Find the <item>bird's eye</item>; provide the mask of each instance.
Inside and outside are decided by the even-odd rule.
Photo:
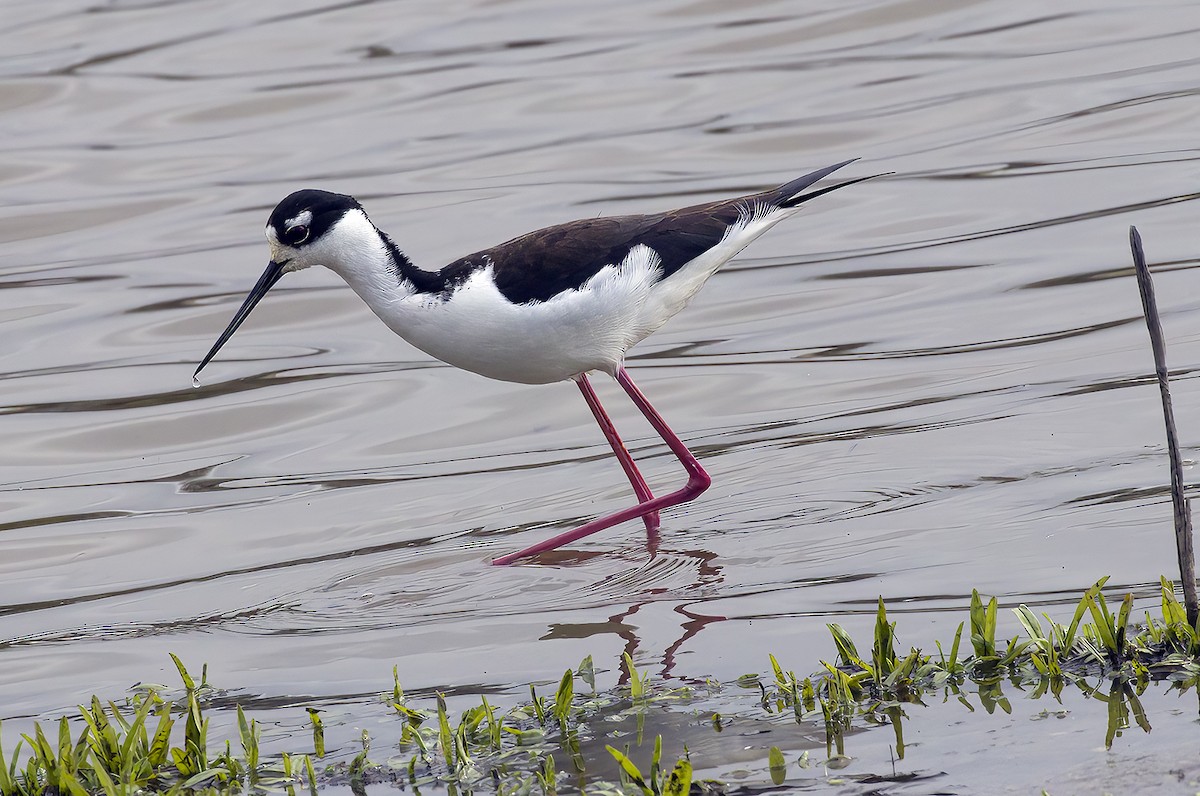
[[[309,237],[310,231],[307,225],[300,224],[288,228],[284,234],[284,242],[291,246],[297,246],[307,241]]]

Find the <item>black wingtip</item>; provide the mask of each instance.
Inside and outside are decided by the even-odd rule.
[[[780,186],[765,197],[770,203],[780,207],[789,207],[794,206],[796,197],[807,188],[836,171],[856,161],[860,158],[852,158],[811,172]]]
[[[852,158],[817,170],[804,175],[781,186],[773,192],[780,206],[790,206],[784,203],[799,194],[806,188],[838,170],[856,161],[860,158]]]
[[[797,193],[782,201],[779,206],[783,208],[790,208],[795,207],[809,200],[842,188],[869,180],[891,175],[896,172],[885,172],[852,179],[807,193]],[[838,168],[846,164],[838,164]],[[832,167],[827,173],[832,173]]]

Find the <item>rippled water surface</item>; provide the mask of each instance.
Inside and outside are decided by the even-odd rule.
[[[1160,409],[1125,235],[1138,224],[1155,267],[1186,457],[1196,456],[1200,297],[1197,259],[1200,7],[1192,3],[876,2],[319,2],[71,2],[5,4],[0,86],[0,717],[21,727],[142,679],[171,679],[168,649],[263,705],[342,705],[350,717],[386,686],[394,663],[408,689],[510,691],[558,676],[587,653],[612,671],[624,650],[655,675],[728,678],[764,668],[771,651],[802,671],[833,655],[826,621],[865,635],[879,594],[896,610],[905,644],[951,638],[972,587],[1062,614],[1097,576],[1150,597],[1159,575],[1176,572]],[[631,502],[628,485],[573,385],[526,386],[489,381],[435,362],[395,337],[329,272],[304,271],[281,282],[193,389],[190,374],[267,262],[261,230],[274,203],[300,186],[351,192],[417,262],[431,268],[536,227],[586,216],[658,210],[764,188],[851,156],[847,174],[895,173],[823,198],[758,241],[710,281],[691,307],[631,353],[630,372],[713,474],[715,486],[692,506],[667,512],[656,554],[632,522],[518,567],[490,568],[489,559]],[[1100,727],[1076,728],[1070,758],[1006,776],[1018,786],[1041,785],[1103,761],[1195,745],[1195,706],[1170,700],[1157,736],[1130,735],[1106,758]],[[596,383],[654,487],[682,480],[669,452],[606,378]],[[913,767],[948,771],[929,788],[976,783],[1005,762],[941,754],[948,729],[934,729]],[[1017,701],[1012,719],[970,719],[983,747],[1006,721],[1018,727],[1044,706]]]

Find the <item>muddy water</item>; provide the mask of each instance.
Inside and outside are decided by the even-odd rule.
[[[740,3],[368,2],[62,2],[6,6],[0,62],[0,451],[0,717],[19,726],[143,679],[171,679],[168,649],[261,705],[338,704],[353,718],[399,667],[409,689],[509,688],[558,676],[587,653],[611,670],[624,650],[656,675],[731,677],[764,667],[771,651],[801,671],[832,655],[827,620],[865,634],[878,594],[901,611],[901,640],[919,645],[951,636],[971,588],[1057,611],[1101,574],[1145,596],[1174,566],[1160,416],[1125,234],[1137,223],[1156,271],[1186,455],[1195,456],[1199,297],[1196,275],[1198,7],[1007,2]],[[715,486],[691,507],[667,513],[655,555],[634,522],[518,568],[489,568],[490,558],[629,503],[629,489],[573,385],[530,387],[489,381],[436,363],[391,335],[332,274],[308,271],[283,281],[193,389],[190,374],[267,261],[261,226],[278,198],[306,185],[355,194],[416,262],[431,267],[536,227],[589,215],[655,210],[759,189],[855,155],[847,174],[896,173],[827,197],[764,237],[713,279],[690,309],[632,352],[630,372],[713,473]],[[610,383],[598,385],[652,484],[663,490],[681,479],[664,447]],[[937,754],[933,728],[922,768],[956,769]],[[1050,781],[1050,764],[1024,773],[1033,785]]]

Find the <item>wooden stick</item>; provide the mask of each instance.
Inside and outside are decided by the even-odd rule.
[[[1169,376],[1165,355],[1165,343],[1156,303],[1150,271],[1146,263],[1140,235],[1135,227],[1130,226],[1130,242],[1138,284],[1150,337],[1163,408],[1171,473],[1171,492],[1173,502],[1177,549],[1184,603],[1189,623],[1195,627],[1200,610],[1197,598],[1192,523],[1189,503],[1185,495],[1181,458],[1168,381]]]

